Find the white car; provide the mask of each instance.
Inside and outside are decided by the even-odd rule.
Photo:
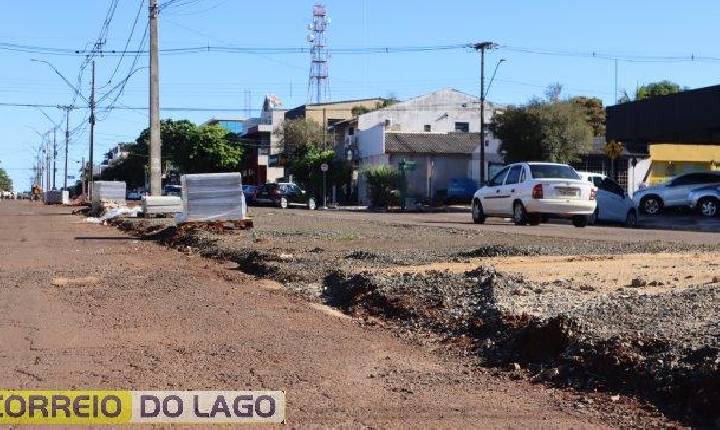
[[[649,215],[659,215],[665,208],[672,207],[690,207],[689,193],[693,190],[703,186],[712,185],[720,185],[720,173],[716,172],[696,172],[682,175],[674,178],[666,184],[643,188],[633,194],[633,199],[640,212]]]
[[[637,226],[638,217],[633,200],[627,194],[620,185],[613,180],[600,173],[577,171],[582,179],[591,183],[596,187],[596,193],[597,207],[589,221],[590,224],[594,224],[599,221],[624,223],[626,227],[633,227]]]
[[[512,164],[504,168],[484,186],[477,190],[473,198],[472,207],[472,218],[475,223],[483,223],[488,216],[511,217],[516,225],[536,225],[548,218],[571,218],[575,227],[583,227],[587,225],[589,217],[593,214],[596,208],[596,190],[592,183],[582,180],[572,167],[564,164],[532,162]]]

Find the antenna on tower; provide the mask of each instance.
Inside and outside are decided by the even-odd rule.
[[[311,65],[309,77],[307,103],[320,103],[328,100],[330,96],[328,70],[329,54],[327,43],[326,31],[330,22],[325,5],[316,3],[313,7],[313,22],[307,26],[310,32],[307,37],[307,41],[311,44]]]

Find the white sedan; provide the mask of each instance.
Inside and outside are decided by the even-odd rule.
[[[583,227],[587,225],[589,217],[593,214],[596,208],[596,190],[592,183],[582,180],[572,167],[562,164],[532,162],[512,164],[503,169],[475,193],[472,204],[472,215],[474,223],[483,223],[488,216],[511,217],[516,225],[536,225],[548,218],[571,218],[575,227]]]

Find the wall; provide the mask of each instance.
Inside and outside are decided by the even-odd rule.
[[[455,122],[469,122],[469,132],[480,132],[480,117],[479,100],[475,97],[450,89],[445,89],[399,103],[387,108],[363,114],[358,117],[358,129],[362,130],[372,127],[389,119],[391,124],[387,131],[402,132],[425,132],[424,125],[430,125],[433,133],[455,132]],[[493,110],[486,101],[486,124],[491,120]]]
[[[384,124],[378,124],[374,126],[363,130],[356,130],[355,134],[357,137],[357,142],[359,153],[360,160],[376,155],[385,153],[384,143],[385,135],[385,129]]]
[[[677,144],[650,144],[649,149],[651,164],[646,182],[648,186],[665,183],[673,177],[693,172],[711,171],[720,170],[720,145],[699,145]]]

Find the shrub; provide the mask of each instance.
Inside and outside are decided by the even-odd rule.
[[[396,202],[397,198],[397,191],[400,185],[401,174],[389,166],[382,165],[367,169],[364,173],[366,177],[371,206],[376,207],[386,207]]]

